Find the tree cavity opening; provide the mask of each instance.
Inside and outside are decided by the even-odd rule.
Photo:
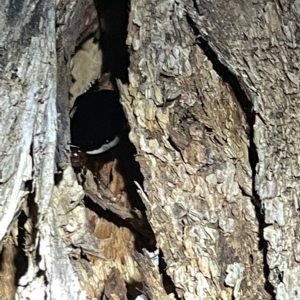
[[[120,96],[117,88],[116,79],[120,79],[122,83],[128,83],[128,76],[129,56],[126,44],[129,7],[127,1],[111,0],[95,0],[94,5],[88,7],[85,11],[79,35],[76,44],[76,50],[71,63],[72,85],[70,91],[71,161],[79,182],[83,187],[86,195],[85,204],[92,233],[99,239],[106,237],[107,232],[111,230],[110,237],[114,236],[109,247],[111,253],[104,253],[110,259],[110,254],[117,256],[121,252],[120,247],[130,248],[129,244],[121,245],[122,235],[126,235],[127,240],[134,240],[134,250],[140,252],[144,249],[151,252],[155,251],[155,237],[146,217],[146,208],[137,192],[137,185],[142,186],[144,181],[139,164],[135,161],[136,149],[130,141],[128,136],[130,129],[120,101]],[[131,279],[126,281],[127,286],[140,287],[141,279],[132,275]],[[127,297],[133,295],[127,288]]]

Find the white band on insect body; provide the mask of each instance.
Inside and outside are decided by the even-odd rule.
[[[98,149],[90,151],[86,151],[86,154],[94,155],[95,154],[99,154],[107,151],[118,144],[120,141],[120,139],[117,135],[113,140],[108,143],[104,144]]]

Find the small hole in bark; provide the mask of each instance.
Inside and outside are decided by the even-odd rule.
[[[204,127],[207,133],[212,133],[213,132],[212,128],[205,126]]]
[[[127,296],[128,300],[134,300],[138,298],[136,297],[143,295],[143,292],[141,292],[144,288],[142,283],[140,282],[130,282],[132,283],[127,283],[126,286],[127,292]],[[147,297],[144,299],[148,299]]]
[[[55,173],[54,176],[54,181],[55,185],[58,185],[60,181],[61,182],[63,179],[63,173],[61,172],[57,173]]]
[[[18,220],[18,228],[19,232],[18,233],[18,241],[17,254],[14,260],[14,262],[17,268],[16,267],[16,271],[15,284],[17,285],[20,278],[24,275],[25,275],[26,271],[28,268],[28,261],[27,256],[26,256],[24,251],[24,247],[26,243],[25,238],[26,233],[24,227],[27,220],[27,218],[24,212],[22,212],[19,217]]]
[[[162,275],[162,277],[165,289],[168,294],[174,293],[175,299],[180,299],[177,292],[174,284],[171,278],[167,273],[166,270],[167,270],[167,266],[164,260],[162,251],[160,251],[159,254],[159,262],[160,272]]]
[[[253,264],[254,260],[253,255],[251,254],[249,255],[250,263]]]

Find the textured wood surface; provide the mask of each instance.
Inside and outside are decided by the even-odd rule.
[[[298,217],[299,203],[298,197],[299,181],[299,167],[298,140],[300,135],[299,126],[299,107],[298,103],[299,85],[299,12],[300,2],[296,1],[231,1],[225,4],[217,1],[196,1],[194,9],[189,8],[190,14],[202,35],[209,40],[210,45],[216,52],[223,63],[237,76],[253,105],[255,114],[254,139],[259,159],[256,169],[255,184],[255,189],[261,199],[265,222],[267,226],[263,229],[263,238],[268,242],[267,257],[267,265],[270,270],[268,279],[275,288],[277,299],[299,299],[299,251],[297,229],[299,225]]]
[[[136,226],[145,237],[150,231],[145,222],[134,219],[132,207],[122,190],[127,179],[118,172],[115,159],[106,164],[99,177],[115,177],[108,184],[113,193],[109,201],[100,199],[93,174],[86,171],[84,187],[96,204],[126,221],[120,223],[110,220],[111,216],[98,214],[83,205],[84,190],[78,183],[69,161],[69,91],[71,84],[71,58],[79,44],[100,25],[95,21],[95,9],[91,1],[62,0],[56,2],[28,0],[18,3],[7,1],[0,4],[0,159],[0,238],[7,261],[1,263],[0,275],[16,272],[12,264],[17,240],[3,239],[4,235],[16,237],[19,231],[16,221],[21,210],[26,215],[24,244],[22,249],[28,260],[28,268],[16,286],[12,286],[13,276],[7,278],[9,286],[2,296],[12,300],[15,290],[21,299],[126,299],[129,285],[136,290],[141,289],[151,299],[285,299],[299,299],[299,280],[298,211],[299,163],[297,142],[299,137],[298,117],[300,0],[261,1],[165,0],[155,1],[131,0],[127,40],[130,62],[128,72],[129,84],[125,83],[127,59],[122,56],[115,60],[111,54],[105,66],[111,64],[115,76],[124,80],[118,82],[122,102],[130,127],[130,139],[136,149],[136,158],[144,177],[144,182],[136,182],[136,188],[147,210],[146,214],[166,266],[163,270],[150,257],[151,253],[136,254],[136,245],[141,239],[131,227]],[[98,75],[97,67],[102,65],[100,52],[94,51],[98,66],[84,75],[87,81],[78,75],[76,93],[82,93]],[[162,281],[162,272],[168,273],[177,293],[167,293]],[[222,74],[216,64],[225,66],[238,81],[232,86],[227,73]],[[239,83],[245,94],[247,108],[235,88]],[[105,8],[113,14],[114,8]],[[142,214],[139,207],[134,213]]]
[[[127,113],[131,129],[130,138],[138,150],[137,158],[145,178],[144,189],[141,193],[148,212],[148,217],[167,265],[167,273],[171,276],[179,296],[185,299],[257,299],[268,299],[272,297],[265,290],[267,279],[264,273],[264,258],[260,243],[261,226],[253,202],[253,176],[248,155],[249,139],[249,127],[242,106],[234,95],[233,90],[218,76],[208,58],[197,44],[199,40],[192,22],[199,26],[200,33],[206,31],[205,38],[216,42],[214,48],[224,66],[232,67],[231,62],[240,52],[240,60],[246,62],[245,53],[251,56],[249,49],[242,51],[245,46],[244,35],[232,36],[239,33],[236,15],[244,16],[243,5],[234,9],[235,4],[224,7],[220,4],[202,1],[198,11],[187,1],[143,1],[137,0],[132,2],[127,43],[131,49],[131,63],[129,71],[130,86],[120,85],[123,104]],[[248,11],[249,18],[241,19],[247,27],[252,25],[250,18],[254,18],[253,12]],[[257,140],[261,123],[257,117],[255,128],[255,142],[258,147]],[[234,74],[241,78],[243,74],[235,67]],[[224,27],[227,22],[233,25],[229,28]],[[246,9],[253,5],[244,3]],[[260,185],[256,179],[257,192]],[[232,44],[228,44],[231,33]],[[245,93],[252,93],[250,87]],[[264,153],[268,150],[264,144]],[[263,159],[259,151],[259,160]],[[253,106],[257,110],[257,102]],[[259,162],[259,167],[265,163]]]
[[[1,76],[0,81],[0,129],[1,133],[0,164],[1,175],[0,198],[0,240],[7,233],[13,232],[13,236],[17,237],[21,232],[15,220],[22,210],[26,212],[25,235],[24,241],[18,245],[15,237],[14,244],[24,255],[24,263],[28,265],[27,271],[15,278],[13,254],[7,255],[8,244],[3,239],[4,247],[1,266],[11,266],[11,286],[0,291],[1,298],[14,299],[14,291],[17,290],[18,299],[86,299],[80,291],[78,278],[68,256],[71,245],[67,240],[61,224],[69,224],[73,212],[66,215],[73,203],[83,198],[82,188],[76,185],[76,178],[69,168],[64,174],[62,185],[54,187],[55,153],[57,142],[57,127],[65,142],[68,138],[68,134],[64,133],[62,123],[67,127],[67,120],[57,114],[57,103],[68,103],[68,88],[64,88],[66,98],[57,100],[57,95],[61,96],[64,80],[60,81],[57,88],[57,64],[60,60],[56,53],[60,38],[68,36],[63,34],[63,24],[56,28],[55,19],[60,17],[55,10],[55,4],[50,1],[9,1],[1,2],[0,7],[0,53]],[[68,12],[72,14],[72,20],[78,22],[78,11],[82,7],[75,2],[63,3],[65,9],[64,13]],[[79,219],[86,214],[84,210],[76,217],[77,223],[84,223],[85,219]],[[70,25],[70,19],[65,15],[65,21]],[[81,241],[87,241],[89,236],[87,235]],[[61,148],[66,150],[66,142]],[[75,236],[80,237],[80,229]],[[92,238],[88,244],[94,244]],[[21,266],[17,264],[17,272]],[[62,151],[59,156],[64,157]]]

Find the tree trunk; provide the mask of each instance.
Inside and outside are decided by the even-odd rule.
[[[17,3],[11,0],[0,4],[0,69],[1,104],[0,197],[0,237],[1,242],[0,281],[0,299],[276,299],[299,299],[299,247],[297,243],[298,180],[297,127],[297,94],[299,90],[299,20],[300,2],[296,0],[289,4],[284,1],[161,1],[132,0],[129,7],[126,1],[109,0],[57,1],[56,6],[49,1],[28,0]],[[72,168],[70,160],[69,111],[77,97],[85,93],[94,82],[99,82],[99,88],[113,89],[115,78],[130,129],[129,137],[105,154],[87,157],[81,165]]]

